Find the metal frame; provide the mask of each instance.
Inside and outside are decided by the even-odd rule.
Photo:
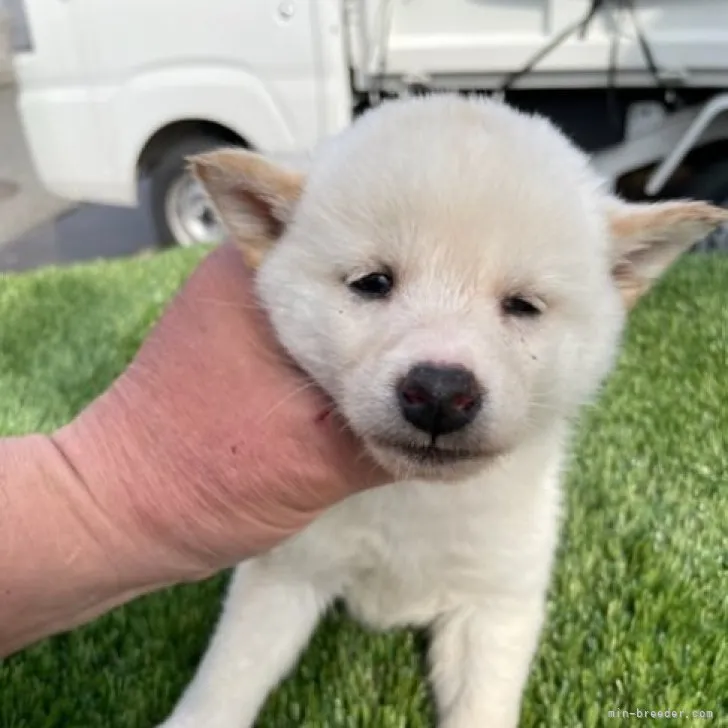
[[[656,195],[664,186],[677,167],[696,144],[728,139],[728,115],[723,114],[728,108],[728,93],[721,93],[702,105],[687,108],[667,115],[660,126],[592,155],[592,160],[596,169],[613,185],[621,175],[658,162],[658,167],[650,177],[646,190],[650,196]]]
[[[719,116],[728,110],[728,93],[722,93],[712,98],[704,105],[675,146],[654,171],[646,183],[645,190],[648,195],[653,196],[659,193],[683,160],[701,139],[708,128]]]

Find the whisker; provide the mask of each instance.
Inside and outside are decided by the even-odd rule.
[[[261,423],[265,422],[275,411],[295,397],[299,395],[303,392],[316,386],[313,381],[309,380],[282,398],[274,405],[267,412],[261,419]]]

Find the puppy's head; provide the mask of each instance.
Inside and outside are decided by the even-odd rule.
[[[306,176],[279,167],[250,152],[222,150],[197,157],[191,162],[230,232],[256,267],[260,295],[284,347],[333,398],[346,419],[384,466],[403,476],[440,477],[468,473],[568,419],[595,393],[614,361],[625,313],[683,250],[728,218],[725,212],[703,203],[626,204],[608,195],[580,152],[546,120],[522,114],[499,103],[444,96],[388,103],[369,113],[324,147]]]

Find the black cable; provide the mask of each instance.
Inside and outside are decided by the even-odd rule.
[[[585,17],[579,30],[579,39],[583,40],[589,27],[597,13],[605,7],[611,0],[593,0],[593,1]]]
[[[658,85],[662,85],[662,81],[660,75],[658,67],[655,61],[654,56],[644,34],[640,23],[637,14],[634,0],[622,0],[626,5],[630,12],[632,20],[642,52],[650,72]]]
[[[566,40],[574,33],[578,31],[582,38],[597,13],[610,0],[592,0],[590,7],[584,17],[568,26],[563,30],[545,46],[541,49],[520,69],[508,75],[504,80],[498,90],[501,93],[505,93],[518,79],[527,74],[545,57],[554,50]]]
[[[637,39],[649,70],[655,82],[656,86],[662,90],[665,104],[669,107],[674,109],[681,102],[673,87],[666,84],[663,77],[660,72],[649,44],[638,19],[635,4],[635,0],[620,0],[629,9],[633,25],[637,35]]]
[[[660,71],[649,43],[638,20],[634,0],[592,0],[588,10],[583,18],[568,26],[563,30],[526,62],[522,68],[506,76],[497,91],[504,93],[510,89],[516,81],[533,70],[540,61],[559,46],[578,30],[580,38],[583,38],[596,14],[609,3],[616,2],[618,6],[629,10],[640,48],[656,86],[662,90],[665,104],[673,108],[679,104],[680,100],[674,89],[666,84]],[[617,114],[615,97],[617,65],[618,33],[612,39],[608,72],[607,87],[611,100],[612,113]]]
[[[616,133],[621,133],[622,127],[622,122],[619,110],[617,91],[617,72],[619,47],[621,32],[621,20],[617,20],[617,25],[614,32],[611,37],[606,89],[607,99],[607,112]]]

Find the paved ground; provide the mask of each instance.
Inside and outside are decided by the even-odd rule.
[[[139,209],[132,210],[112,207],[87,205],[74,206],[49,194],[36,178],[15,110],[14,88],[0,85],[0,271],[21,270],[52,264],[64,264],[92,258],[128,255],[150,247],[154,242],[153,231],[148,209],[147,189],[142,189],[142,203]]]
[[[99,206],[83,205],[48,222],[35,227],[26,233],[0,247],[0,271],[20,271],[47,265],[60,265],[87,260],[130,255],[154,246],[153,230],[148,216],[141,211]]]

